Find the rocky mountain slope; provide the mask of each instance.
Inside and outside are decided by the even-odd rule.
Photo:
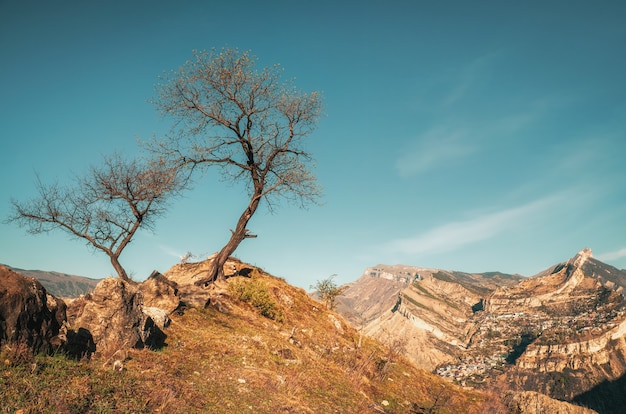
[[[163,274],[155,273],[145,282],[132,284],[116,279],[105,279],[89,294],[68,302],[67,311],[63,310],[63,332],[85,339],[86,352],[65,357],[59,350],[52,356],[32,356],[18,343],[12,342],[9,336],[0,335],[0,360],[4,364],[0,374],[0,412],[102,412],[323,413],[459,413],[506,412],[499,398],[491,393],[463,389],[417,367],[392,348],[361,335],[338,315],[310,297],[305,291],[244,263],[234,260],[228,263],[229,279],[211,284],[207,289],[193,285],[208,267],[208,262],[179,264]],[[8,285],[0,278],[0,301],[7,300],[5,307],[0,307],[0,320],[25,320],[23,314],[10,319],[4,314],[21,310],[12,305],[14,297],[28,297],[19,292],[18,286],[27,293],[36,288],[40,311],[50,318],[52,299],[35,279],[20,276],[22,281]],[[158,344],[144,335],[153,332],[160,333]],[[26,324],[23,338],[31,335]],[[5,332],[13,332],[12,328],[2,325]],[[17,281],[17,274],[7,269]]]
[[[626,303],[622,294],[626,273],[594,259],[589,249],[584,249],[573,258],[552,267],[531,278],[498,274],[475,275],[431,269],[383,266],[367,269],[363,277],[349,286],[341,303],[351,310],[344,313],[354,323],[373,336],[387,342],[403,341],[407,356],[419,365],[453,382],[472,387],[536,391],[557,399],[577,402],[607,413],[625,405],[623,377],[626,370]],[[383,292],[378,316],[371,312],[363,319],[356,318],[367,306],[357,298],[374,298],[377,284]],[[394,296],[394,288],[397,300],[393,305],[389,298]],[[399,284],[392,288],[391,281]]]
[[[478,274],[397,265],[393,266],[378,265],[366,270],[361,278],[348,286],[343,295],[338,298],[339,305],[337,309],[355,326],[362,328],[363,332],[385,342],[402,341],[407,355],[420,366],[428,370],[432,370],[441,363],[456,360],[460,351],[464,350],[474,330],[473,315],[484,306],[484,299],[499,286],[513,286],[521,280],[522,276],[504,274],[497,272]]]
[[[53,271],[30,270],[8,267],[16,272],[37,279],[46,288],[47,292],[58,297],[67,298],[74,298],[92,291],[101,279],[93,279],[81,276],[67,274]]]

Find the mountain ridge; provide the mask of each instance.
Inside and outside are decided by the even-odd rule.
[[[344,313],[344,307],[362,309],[375,308],[366,319],[356,320],[364,332],[378,339],[390,338],[406,341],[406,355],[417,364],[453,382],[477,388],[508,387],[518,391],[537,391],[557,399],[575,401],[578,395],[585,395],[585,403],[592,408],[601,408],[600,402],[588,393],[604,381],[621,384],[620,380],[626,371],[626,303],[623,296],[626,273],[593,258],[592,250],[585,248],[569,259],[528,278],[517,275],[477,274],[401,265],[395,268],[402,271],[394,278],[394,266],[376,265],[386,272],[384,279],[368,280],[378,275],[368,267],[356,282],[348,285],[344,294],[349,300],[338,298],[343,305],[337,309]],[[386,293],[379,306],[373,303],[377,286]],[[354,323],[358,312],[345,312],[345,317]],[[413,269],[415,274],[409,284],[405,276],[407,269]],[[394,292],[398,301],[389,308]],[[369,303],[356,300],[368,297]],[[620,401],[611,401],[617,407]]]
[[[61,298],[74,298],[92,291],[95,287],[102,279],[96,279],[54,271],[40,270],[30,270],[13,267],[8,265],[3,265],[14,271],[39,280],[49,293]]]

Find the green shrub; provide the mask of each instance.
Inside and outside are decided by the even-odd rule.
[[[276,303],[269,292],[267,287],[263,282],[256,280],[232,280],[228,287],[229,293],[235,298],[243,302],[249,303],[258,310],[261,315],[270,319],[280,322],[284,319],[282,313],[277,307]]]

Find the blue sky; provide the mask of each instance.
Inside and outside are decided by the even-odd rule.
[[[325,114],[308,142],[317,163],[316,174],[324,189],[323,205],[303,210],[286,204],[272,214],[262,207],[248,226],[259,238],[245,240],[235,255],[303,288],[335,273],[341,283],[355,280],[367,266],[395,263],[475,272],[496,270],[530,276],[589,247],[596,257],[619,268],[626,268],[626,7],[624,1],[356,1],[180,1],[38,2],[0,0],[0,122],[2,158],[0,165],[0,217],[9,215],[11,198],[26,200],[34,195],[36,173],[46,182],[63,181],[100,162],[101,156],[119,150],[131,156],[139,153],[137,140],[167,133],[171,121],[159,117],[150,101],[159,75],[178,68],[197,50],[226,47],[253,51],[262,67],[279,63],[299,88],[324,94]],[[248,201],[241,186],[228,186],[209,174],[156,224],[155,233],[139,233],[121,257],[122,264],[141,281],[154,269],[166,271],[187,251],[202,257],[220,249]],[[13,225],[0,225],[0,262],[21,268],[51,270],[97,278],[114,274],[107,257],[62,233],[34,236]]]

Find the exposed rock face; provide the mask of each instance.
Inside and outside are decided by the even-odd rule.
[[[97,350],[126,348],[130,347],[139,348],[147,347],[154,348],[161,347],[165,339],[165,335],[152,319],[142,311],[143,305],[143,296],[137,285],[131,284],[118,279],[109,278],[101,281],[96,287],[93,293],[73,301],[68,308],[68,342],[70,342],[70,331],[77,333],[82,341],[90,334]]]
[[[601,273],[587,275],[588,263],[593,260],[590,250],[586,249],[568,261],[553,267],[539,276],[526,280],[514,288],[496,291],[489,300],[486,308],[491,317],[490,324],[506,316],[511,324],[508,328],[496,328],[512,341],[522,338],[509,354],[514,365],[505,371],[503,380],[520,389],[538,391],[559,399],[572,400],[578,395],[592,389],[604,381],[616,381],[626,373],[626,302],[622,296],[620,286],[607,284],[597,278]],[[593,268],[597,271],[603,269],[611,276],[620,274],[618,270],[595,261]]]
[[[60,346],[62,341],[57,338],[62,322],[65,318],[65,305],[63,301],[47,294],[45,288],[36,280],[17,273],[5,266],[0,266],[0,344],[4,343],[19,342],[25,343],[36,352],[48,352]]]
[[[218,283],[212,283],[207,288],[196,286],[195,282],[205,277],[207,273],[213,257],[213,256],[204,261],[195,263],[179,263],[168,270],[164,275],[165,279],[176,286],[177,294],[181,306],[191,306],[203,308],[212,305],[220,307],[220,298],[224,293],[223,287]],[[251,270],[249,266],[236,259],[232,258],[224,264],[224,273],[226,277],[238,275],[247,276]]]
[[[406,338],[408,357],[426,369],[434,370],[438,375],[462,385],[487,388],[495,384],[505,384],[514,390],[539,392],[559,400],[578,401],[590,404],[601,413],[609,413],[624,405],[615,397],[626,392],[626,301],[623,294],[626,273],[594,259],[591,250],[584,249],[571,259],[556,265],[530,278],[515,278],[504,275],[487,274],[477,275],[417,268],[416,278],[399,292],[399,301],[392,306],[385,300],[387,311],[367,321],[365,331],[383,341],[386,336],[394,335]],[[349,291],[360,287],[355,283],[346,291],[355,299],[369,296]],[[594,392],[607,389],[619,391],[610,393],[604,392],[600,406]],[[384,275],[394,274],[391,266],[385,269]],[[394,278],[385,277],[385,284]],[[362,309],[366,305],[357,303]]]
[[[154,271],[148,279],[147,279],[138,286],[143,296],[143,307],[158,308],[164,310],[168,315],[178,308],[180,304],[180,299],[178,295],[178,287],[177,283],[168,279],[157,271]]]
[[[384,342],[392,342],[399,338],[406,343],[406,355],[414,362],[425,369],[432,370],[440,364],[455,360],[460,352],[464,350],[473,333],[475,324],[471,319],[477,309],[483,306],[482,299],[498,287],[516,284],[522,277],[497,273],[473,274],[399,265],[392,266],[380,265],[366,269],[362,277],[357,281],[349,285],[343,295],[338,298],[339,305],[337,309],[355,326],[362,327],[365,333]]]
[[[510,394],[509,408],[509,414],[544,414],[548,413],[553,414],[598,414],[594,410],[553,399],[545,395],[535,392],[528,391]]]

